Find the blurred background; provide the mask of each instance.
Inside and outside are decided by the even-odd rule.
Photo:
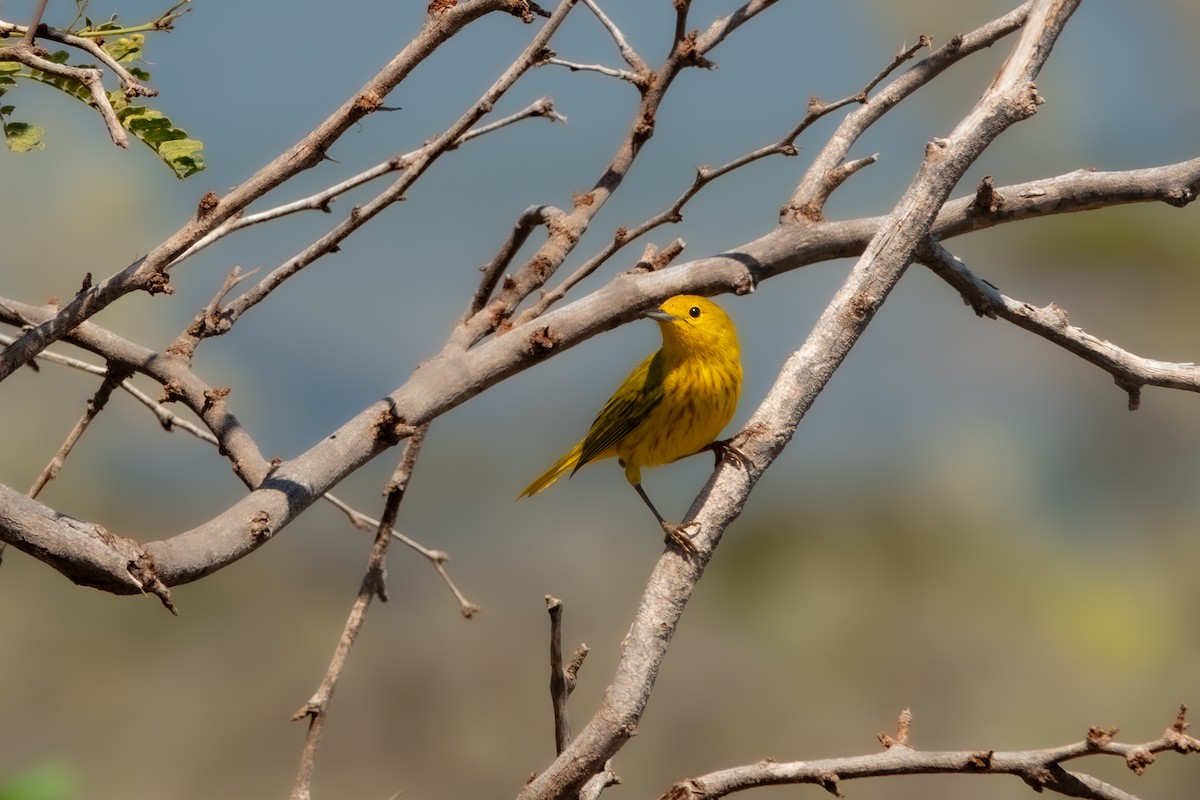
[[[913,267],[727,534],[685,616],[638,734],[617,756],[615,797],[655,797],[677,779],[760,759],[811,759],[873,752],[903,707],[914,709],[913,744],[924,749],[1026,749],[1080,740],[1090,725],[1117,725],[1128,742],[1157,738],[1181,703],[1200,703],[1196,599],[1200,397],[1148,388],[1136,414],[1106,374],[1007,323],[978,319],[943,282]],[[570,705],[577,730],[594,712],[662,538],[614,463],[597,464],[529,501],[511,499],[576,440],[631,366],[659,345],[655,326],[642,322],[590,340],[449,413],[431,429],[398,525],[427,546],[451,552],[450,573],[483,612],[468,622],[426,561],[397,545],[389,558],[390,603],[374,606],[334,700],[313,788],[320,798],[510,796],[553,757],[544,594],[565,600],[565,647],[592,646]],[[319,685],[360,581],[371,540],[321,503],[264,549],[199,583],[174,589],[178,619],[154,601],[83,590],[11,547],[0,570],[0,782],[39,768],[64,780],[69,798],[285,797],[293,781],[305,727],[288,719]],[[198,351],[196,367],[209,384],[232,387],[231,406],[268,456],[293,457],[404,380],[417,363],[437,352],[518,213],[534,203],[567,206],[599,178],[637,104],[631,87],[600,75],[544,67],[527,76],[495,110],[505,115],[546,94],[570,123],[523,122],[447,155],[400,203]],[[181,183],[144,148],[114,149],[94,112],[56,92],[25,84],[4,99],[47,131],[44,152],[2,156],[4,295],[35,303],[75,293],[85,272],[105,277],[144,253],[187,221],[204,191],[226,192],[322,120],[418,31],[426,3],[196,4],[170,34],[151,36],[146,51],[158,108],[203,143],[208,170]],[[1009,10],[1010,2],[779,3],[714,51],[717,71],[689,70],[672,90],[638,166],[564,269],[679,196],[700,164],[718,165],[783,136],[814,94],[830,101],[855,92],[921,32],[939,44]],[[1123,170],[1196,157],[1199,8],[1184,0],[1148,5],[1092,0],[1076,14],[1037,84],[1047,103],[988,150],[954,196],[991,174],[998,186],[1088,168]],[[1029,304],[1059,303],[1088,332],[1152,359],[1194,361],[1199,350],[1196,208],[1125,207],[1004,227],[947,243],[978,274]],[[41,500],[143,542],[167,537],[201,523],[244,494],[225,461],[186,433],[165,434],[146,410],[118,394]],[[461,114],[522,49],[535,29],[496,14],[467,28],[386,99],[403,111],[370,116],[333,147],[330,160],[279,190],[255,211],[303,196],[426,142]],[[1010,39],[956,67],[887,116],[850,153],[881,156],[833,195],[830,217],[885,214],[908,184],[928,139],[948,133],[1005,59]],[[228,238],[172,272],[173,296],[129,296],[95,321],[154,348],[166,347],[235,267],[273,269],[383,186],[338,199],[332,216],[308,214]],[[722,251],[764,234],[839,115],[805,133],[798,158],[758,162],[714,184],[648,242],[688,241],[683,260]],[[740,326],[747,380],[735,426],[746,420],[851,266],[837,261],[790,273],[723,304]],[[49,365],[16,373],[0,389],[0,481],[25,490],[65,438],[98,381]],[[864,781],[841,789],[861,798],[1028,798],[1017,779],[943,776]],[[1148,798],[1180,796],[1196,783],[1200,763],[1168,755],[1137,779],[1115,758],[1079,766]],[[667,1],[607,0],[602,6],[653,66],[667,49],[674,16]],[[569,61],[623,66],[597,20],[579,6],[552,45]],[[709,473],[709,460],[648,472],[645,485],[667,517],[680,517]],[[374,515],[397,454],[388,453],[338,488],[338,495]],[[95,1],[88,15],[140,23],[166,9],[146,0]],[[702,28],[738,3],[696,0],[692,23]],[[642,243],[579,288],[589,292],[631,264]],[[75,4],[54,1],[45,21],[67,25]],[[32,2],[4,3],[3,20],[27,21]]]

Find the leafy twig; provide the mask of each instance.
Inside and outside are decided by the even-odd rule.
[[[79,37],[97,38],[128,35],[135,33],[173,30],[175,21],[192,9],[184,7],[192,0],[181,0],[168,10],[150,22],[126,27],[111,27],[101,26],[97,28],[86,28],[73,32]]]
[[[76,81],[86,87],[89,93],[91,103],[101,115],[113,143],[123,148],[128,148],[128,138],[104,88],[100,71],[96,69],[77,67],[56,62],[42,56],[36,47],[27,41],[18,42],[0,49],[0,60],[20,62],[32,69]]]

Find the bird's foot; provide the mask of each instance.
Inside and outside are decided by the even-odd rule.
[[[715,440],[705,448],[711,450],[715,456],[714,468],[719,465],[723,460],[747,470],[755,465],[750,458],[729,440]]]
[[[694,539],[700,528],[699,523],[691,523],[687,525],[678,525],[662,520],[661,525],[665,534],[665,542],[669,545],[674,545],[688,555],[699,555],[699,551]]]

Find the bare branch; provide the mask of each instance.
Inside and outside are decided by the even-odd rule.
[[[928,46],[928,39],[922,35],[919,44],[903,52],[860,92],[835,102],[824,103],[812,98],[803,119],[779,141],[747,153],[717,168],[703,166],[698,169],[692,185],[665,210],[632,228],[620,227],[611,241],[598,253],[587,260],[568,277],[552,289],[543,293],[536,304],[523,312],[518,320],[518,324],[534,319],[565,295],[572,288],[593,273],[626,245],[658,227],[683,221],[682,211],[686,204],[702,190],[718,179],[742,167],[773,155],[795,156],[797,152],[795,140],[814,123],[835,110],[856,102],[864,102],[868,92],[873,86],[921,47]],[[855,172],[877,160],[877,155],[841,165],[831,171],[827,184],[829,193]]]
[[[493,293],[502,273],[508,268],[516,254],[525,243],[535,227],[545,225],[548,229],[561,223],[565,216],[564,212],[554,206],[532,206],[522,213],[508,238],[501,246],[496,255],[490,263],[480,268],[483,275],[479,286],[467,309],[464,322],[482,310]]]
[[[1008,126],[1035,113],[1037,98],[1032,82],[1078,1],[1036,2],[1026,26],[997,78],[948,138],[929,145],[925,161],[912,184],[881,227],[800,350],[789,359],[770,393],[747,423],[743,448],[754,463],[741,470],[725,470],[720,463],[682,522],[700,524],[695,541],[701,557],[684,562],[672,551],[660,558],[633,623],[616,676],[607,689],[599,711],[558,759],[522,790],[522,799],[559,796],[586,782],[625,744],[641,717],[675,626],[703,570],[702,565],[730,522],[738,516],[758,475],[774,460],[795,431],[795,426],[855,343],[903,273],[956,182],[985,147]]]
[[[1007,222],[1044,217],[1056,214],[1077,212],[1126,203],[1147,202],[1163,202],[1174,207],[1184,207],[1200,196],[1200,157],[1183,162],[1141,169],[1109,172],[1078,170],[1064,175],[991,189],[993,197],[988,204],[991,208],[981,211],[976,195],[948,202],[940,214],[932,232],[940,240]]]
[[[218,445],[219,441],[212,433],[175,414],[163,405],[140,390],[129,378],[120,383],[120,388],[148,409],[157,417],[160,424],[167,431],[181,429],[212,445]],[[67,367],[101,377],[106,377],[109,373],[108,368],[62,355],[52,351],[44,351],[37,356],[38,361],[43,361]],[[0,344],[10,344],[15,338],[0,333]]]
[[[561,639],[562,615],[562,600],[546,595],[547,610],[550,618],[551,627],[550,636],[550,691],[554,716],[556,754],[561,754],[569,744],[571,737],[567,700],[574,686],[574,681],[568,679],[563,663]]]
[[[43,488],[58,475],[67,457],[84,432],[106,405],[114,389],[125,382],[132,372],[128,367],[111,367],[93,396],[87,403],[84,413],[75,425],[48,465],[43,470],[27,493],[30,498],[36,498]]]
[[[1138,409],[1141,387],[1148,385],[1200,392],[1200,368],[1192,363],[1169,363],[1141,357],[1124,350],[1107,341],[1103,341],[1070,324],[1067,312],[1054,303],[1040,309],[1003,295],[995,287],[971,273],[960,260],[939,244],[932,244],[918,256],[933,271],[957,289],[969,305],[981,316],[1004,319],[1061,347],[1110,373],[1119,387],[1128,393],[1130,411]]]
[[[173,413],[162,404],[138,389],[127,376],[133,367],[123,363],[119,368],[99,366],[51,352],[46,351],[38,355],[40,360],[68,367],[105,378],[104,386],[108,384],[113,376],[122,375],[118,385],[157,417],[162,427],[168,431],[180,429],[211,445],[220,446],[220,440],[210,432]],[[480,606],[467,599],[449,575],[444,565],[451,559],[445,551],[429,549],[394,528],[391,532],[392,536],[427,559],[458,601],[461,614],[468,619],[480,611]],[[346,514],[352,525],[361,530],[378,529],[379,521],[355,509],[332,494],[326,493],[322,497]],[[31,498],[36,497],[42,486],[56,474],[66,454],[82,432],[78,424],[64,446],[29,492]],[[81,421],[82,428],[87,428],[83,421],[95,416],[94,399],[89,404],[88,412]],[[0,333],[0,344],[10,344],[14,338]]]
[[[628,43],[625,37],[616,25],[607,17],[594,0],[583,0],[584,4],[588,7],[606,29],[614,41],[626,63],[639,75],[644,75],[647,71],[647,66],[645,62]]]
[[[1081,758],[1108,755],[1122,758],[1133,772],[1140,775],[1154,760],[1154,753],[1173,751],[1185,754],[1200,752],[1200,741],[1183,733],[1176,722],[1161,738],[1139,744],[1122,744],[1113,739],[1117,729],[1093,727],[1084,740],[1055,748],[1009,752],[989,750],[938,752],[914,749],[898,739],[885,743],[885,752],[860,756],[789,762],[764,761],[714,772],[675,784],[663,796],[663,800],[712,800],[755,787],[771,785],[817,784],[839,797],[839,782],[856,779],[916,774],[1012,775],[1020,778],[1037,792],[1050,791],[1067,796],[1095,800],[1136,800],[1133,795],[1094,777],[1064,769],[1063,762]],[[907,728],[902,717],[901,733],[906,735]]]
[[[450,577],[444,566],[450,559],[450,555],[444,551],[427,548],[415,540],[393,528],[390,534],[399,541],[426,558],[458,601],[461,614],[469,620],[482,609],[479,605],[468,600]],[[378,529],[380,522],[358,511],[333,495],[326,492],[323,498],[344,512],[355,527],[361,530]]]
[[[309,725],[295,782],[290,796],[291,800],[306,800],[311,797],[311,782],[329,705],[351,651],[364,622],[372,600],[377,597],[386,603],[385,560],[400,505],[426,433],[428,428],[422,427],[409,438],[402,457],[387,487],[384,513],[380,521],[363,580],[330,664],[320,685],[314,694],[292,717],[293,721],[309,718]]]
[[[620,70],[603,66],[599,64],[580,64],[555,57],[547,58],[545,63],[564,67],[572,71],[584,71],[593,72],[626,81],[639,86],[644,83],[644,78],[637,73],[629,70]]]
[[[865,102],[871,91],[900,66],[913,58],[918,51],[932,46],[932,38],[922,32],[914,45],[905,47],[894,57],[893,61],[882,70],[877,76],[867,83],[861,94],[862,101]]]
[[[260,282],[225,307],[230,324],[252,307],[263,300],[276,288],[307,265],[338,248],[341,242],[389,206],[404,199],[404,194],[426,171],[439,156],[456,145],[474,123],[492,109],[497,101],[510,89],[523,74],[538,63],[547,44],[578,0],[562,0],[549,19],[513,63],[492,85],[475,104],[444,132],[423,148],[413,160],[405,164],[404,174],[389,187],[367,203],[353,208],[344,220],[301,252],[266,275]]]
[[[331,212],[330,203],[343,194],[390,173],[404,170],[430,151],[431,143],[419,149],[389,159],[312,195],[256,213],[235,215],[213,230],[177,257],[171,264],[172,268],[219,240],[235,232],[254,225],[268,222],[303,211]],[[540,117],[555,122],[567,122],[566,118],[554,109],[553,101],[542,97],[522,110],[488,124],[471,129],[446,149],[453,150],[474,139],[525,119]]]
[[[655,118],[664,96],[678,75],[686,68],[712,66],[705,56],[736,29],[773,4],[777,0],[751,0],[728,17],[714,21],[703,35],[687,34],[684,29],[689,2],[676,2],[677,24],[671,54],[655,73],[655,80],[646,86],[630,127],[616,154],[606,167],[590,192],[576,196],[574,206],[534,255],[518,270],[486,312],[478,314],[460,328],[451,346],[461,349],[470,347],[501,326],[530,294],[541,289],[574,249],[595,216],[619,188],[632,168],[644,144],[653,136]],[[529,314],[522,316],[522,321],[529,321]]]
[[[828,183],[828,177],[836,167],[844,161],[850,149],[866,130],[900,102],[963,58],[988,47],[1025,25],[1033,0],[963,36],[957,36],[890,83],[887,87],[865,102],[862,107],[847,116],[816,157],[781,213],[781,220],[811,221],[824,219],[824,206],[833,188]]]
[[[47,4],[47,0],[38,0],[33,17],[26,30],[23,38],[26,45],[32,46],[34,42],[39,27]]]

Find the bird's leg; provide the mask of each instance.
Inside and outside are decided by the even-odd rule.
[[[666,536],[666,541],[676,545],[686,553],[692,555],[698,555],[698,549],[691,537],[695,534],[690,534],[687,530],[687,526],[681,526],[666,521],[658,511],[642,487],[639,483],[632,483],[634,488],[658,521]]]

